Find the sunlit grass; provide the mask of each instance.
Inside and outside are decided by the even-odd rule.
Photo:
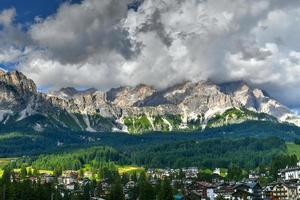
[[[291,155],[296,155],[299,160],[300,158],[300,145],[293,143],[286,143],[287,149],[288,154]]]
[[[143,167],[133,166],[118,166],[118,171],[120,174],[129,173],[140,173],[144,171],[145,169]]]
[[[16,158],[0,158],[0,169],[4,169],[2,168],[4,167],[12,161],[18,159]]]

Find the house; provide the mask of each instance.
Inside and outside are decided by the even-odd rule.
[[[67,190],[71,190],[71,191],[75,190],[75,183],[72,183],[65,185],[65,187]]]
[[[197,194],[202,198],[205,199],[207,198],[207,191],[208,189],[212,189],[212,184],[207,182],[196,182],[194,189],[194,190],[196,193]],[[212,190],[208,191],[211,192],[211,191]]]
[[[272,193],[273,197],[279,200],[297,200],[297,187],[295,185],[289,184],[282,182],[278,182],[273,184]]]
[[[91,200],[105,200],[105,199],[98,197],[91,197]]]
[[[218,196],[215,192],[215,189],[212,185],[210,188],[209,186],[206,190],[206,193],[207,199],[212,200],[216,199]]]
[[[182,170],[185,174],[185,177],[188,178],[197,178],[198,172],[199,172],[198,168],[194,167],[189,167],[191,168],[186,168]]]
[[[84,172],[84,177],[89,177],[89,178],[93,177],[93,173],[89,171],[85,171],[87,172]]]
[[[62,181],[64,185],[68,185],[77,182],[75,181],[77,180],[72,177],[62,177]]]
[[[256,200],[261,200],[262,198],[262,188],[258,182],[248,182],[247,184],[250,188],[249,192],[253,194],[253,199]]]
[[[253,171],[250,173],[249,172],[249,177],[248,175],[249,180],[254,181],[258,180],[260,177],[261,176],[257,173]]]
[[[240,195],[247,195],[247,199],[256,200],[261,200],[262,198],[262,188],[259,183],[255,182],[250,182],[246,183],[242,183],[238,184],[234,187],[234,195],[232,196],[236,195],[236,199],[239,199]],[[238,192],[240,191],[245,191],[243,192]]]
[[[212,176],[212,183],[217,183],[224,182],[224,178],[221,176],[217,174],[213,173]]]
[[[71,177],[75,179],[79,178],[78,177],[78,172],[74,170],[67,170],[63,172],[63,176],[67,177]]]
[[[263,189],[262,194],[262,198],[265,200],[273,200],[274,199],[272,189],[274,187],[270,186],[267,186]]]
[[[296,180],[294,179],[299,180],[300,178],[300,164],[298,161],[297,166],[293,167],[286,167],[286,168],[281,170],[279,173],[282,180],[287,181],[292,180]]]
[[[238,190],[240,189],[236,190],[236,191],[232,193],[232,200],[252,200],[253,198],[253,194],[245,190]]]
[[[125,184],[125,188],[130,189],[130,188],[134,188],[136,185],[137,184],[133,181],[130,181]]]
[[[85,186],[91,182],[90,179],[86,178],[82,178],[84,179],[80,179],[78,182],[80,186]]]
[[[221,175],[221,169],[220,168],[216,168],[213,172],[212,174]]]
[[[225,199],[231,199],[232,197],[232,193],[234,192],[233,185],[231,185],[227,183],[220,183],[216,185],[215,184],[214,192],[217,196],[218,197],[223,197]]]
[[[40,179],[42,184],[47,183],[51,183],[55,181],[55,177],[51,175],[46,174],[42,174],[44,175],[41,175],[41,179]]]

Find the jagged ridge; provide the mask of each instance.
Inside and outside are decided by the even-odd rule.
[[[35,83],[20,72],[0,72],[0,123],[5,126],[11,126],[15,124],[21,124],[39,131],[51,128],[57,129],[61,128],[79,131],[126,131],[132,133],[140,133],[150,131],[165,131],[202,129],[206,127],[213,127],[242,122],[249,120],[265,120],[291,123],[299,125],[300,121],[289,109],[259,89],[250,87],[247,83],[241,81],[237,82],[226,83],[219,85],[208,81],[194,82],[185,82],[160,91],[150,86],[141,84],[135,87],[123,87],[112,89],[106,93],[92,89],[81,91],[71,88],[63,88],[59,91],[46,94],[37,92]]]

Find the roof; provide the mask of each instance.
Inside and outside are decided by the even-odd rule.
[[[300,172],[300,166],[294,166],[296,167],[291,167],[280,170],[280,172],[288,172],[295,171],[299,170]]]
[[[237,191],[232,193],[232,196],[235,196],[241,194],[246,194],[248,196],[253,196],[253,194],[243,190],[237,190]]]

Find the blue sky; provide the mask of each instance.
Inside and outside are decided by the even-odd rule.
[[[15,8],[17,13],[16,19],[15,19],[17,23],[20,23],[24,25],[32,23],[35,17],[38,16],[44,18],[54,13],[57,9],[61,3],[66,2],[77,3],[81,1],[82,0],[1,0],[0,6],[0,10],[2,10],[10,8]]]

